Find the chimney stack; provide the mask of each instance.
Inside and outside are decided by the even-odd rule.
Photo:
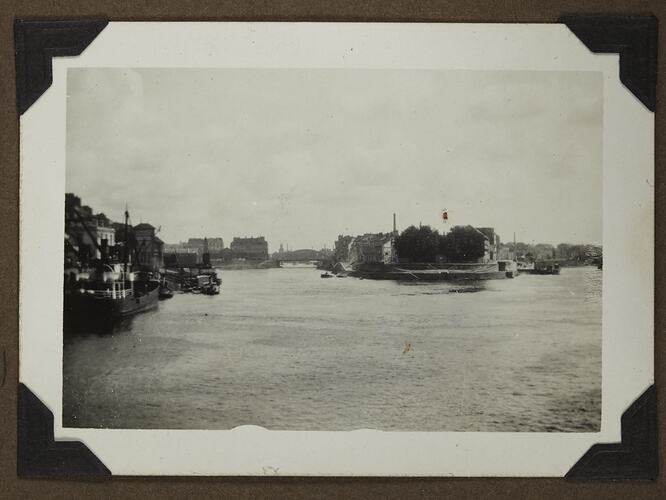
[[[395,234],[397,232],[396,225],[396,215],[397,214],[393,213],[393,233]]]

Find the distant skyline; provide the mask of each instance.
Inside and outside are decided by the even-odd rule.
[[[151,69],[77,68],[68,70],[66,189],[112,219],[120,222],[127,202],[133,223],[148,222],[161,229],[159,236],[169,244],[195,237],[223,237],[227,246],[235,236],[265,236],[273,253],[281,243],[291,249],[331,247],[338,235],[391,231],[394,211],[399,229],[423,223],[443,232],[458,224],[495,228],[504,242],[514,239],[530,243],[602,243],[602,76],[593,72],[556,72],[318,69]],[[443,208],[449,213],[448,225],[440,220]]]

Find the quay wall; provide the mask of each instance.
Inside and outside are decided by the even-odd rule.
[[[484,264],[470,263],[423,264],[425,263],[395,264],[371,263],[356,265],[350,275],[357,277],[369,279],[388,280],[431,281],[450,281],[473,280],[502,279],[513,277],[513,273],[509,276],[506,269],[501,270],[498,261]]]
[[[475,272],[482,271],[490,271],[492,270],[499,271],[499,266],[498,262],[491,262],[489,263],[397,263],[393,264],[375,263],[362,263],[353,265],[354,270],[372,272],[387,272],[401,270],[408,270],[412,271],[423,270],[454,270]]]

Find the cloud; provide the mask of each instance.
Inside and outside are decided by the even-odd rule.
[[[496,226],[500,234],[511,234],[518,226],[527,238],[556,242],[578,238],[601,241],[601,78],[593,73],[418,71],[372,70],[120,69],[73,69],[68,77],[67,189],[81,195],[86,203],[112,216],[120,217],[126,200],[135,216],[162,226],[163,238],[172,242],[203,234],[225,237],[265,234],[274,249],[281,241],[295,247],[330,244],[339,233],[388,230],[394,210],[402,227],[420,222],[439,224],[439,211],[446,206],[459,223]]]

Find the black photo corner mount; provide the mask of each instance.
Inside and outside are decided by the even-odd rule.
[[[19,115],[23,114],[52,84],[52,57],[61,56],[76,56],[81,54],[84,50],[108,24],[108,20],[27,20],[15,19],[14,26],[16,77],[17,107]]]
[[[621,443],[606,443],[593,445],[567,473],[564,478],[572,480],[654,480],[658,475],[657,403],[655,386],[651,385],[623,414],[621,418]]]
[[[650,111],[654,112],[656,107],[657,57],[658,31],[658,19],[653,16],[574,16],[562,16],[559,21],[567,26],[589,50],[595,53],[620,53],[620,80]]]
[[[18,426],[17,473],[19,477],[28,478],[77,478],[90,479],[111,477],[111,472],[81,441],[54,441],[54,419],[53,414],[28,387],[19,382],[18,395]]]
[[[591,52],[598,53],[619,53],[619,77],[624,86],[634,94],[652,113],[656,107],[658,22],[655,16],[562,16],[559,21],[568,27]],[[623,413],[621,420],[621,443],[594,444],[567,473],[564,478],[574,480],[654,480],[658,474],[658,455],[656,401],[656,392],[653,384]]]

